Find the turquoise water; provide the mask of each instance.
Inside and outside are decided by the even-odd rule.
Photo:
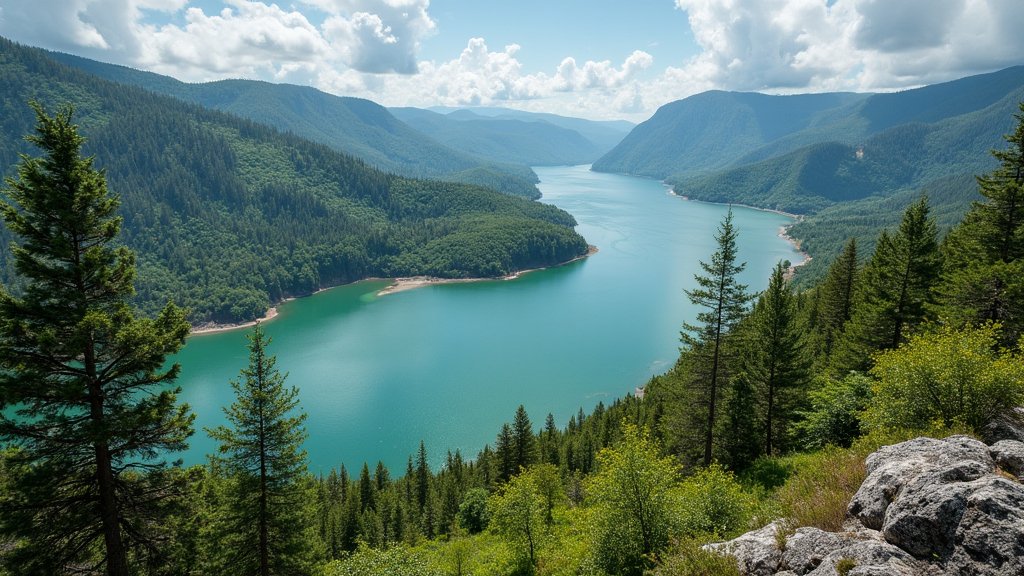
[[[518,404],[523,404],[537,427],[550,411],[561,427],[577,410],[619,398],[670,366],[677,356],[680,325],[697,314],[685,297],[701,258],[707,260],[715,249],[714,235],[727,207],[688,201],[671,195],[659,181],[591,172],[585,167],[536,167],[544,200],[565,209],[578,218],[578,231],[600,251],[585,260],[525,275],[516,280],[437,285],[376,297],[387,282],[369,281],[337,288],[279,306],[279,316],[265,325],[281,370],[289,373],[288,383],[299,387],[301,405],[308,415],[306,447],[313,473],[344,464],[351,470],[381,459],[395,474],[403,474],[406,461],[424,439],[432,463],[440,463],[446,450],[460,449],[469,458],[493,440],[502,422],[510,421]],[[180,354],[182,397],[196,411],[196,430],[185,463],[199,463],[216,448],[202,429],[224,423],[222,408],[234,399],[229,383],[247,363],[245,330],[193,336]],[[800,260],[799,254],[777,233],[790,220],[782,215],[735,207],[740,259],[749,262],[741,278],[755,291],[764,288],[771,269],[779,259]]]

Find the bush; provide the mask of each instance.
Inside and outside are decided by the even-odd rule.
[[[861,414],[868,405],[871,397],[871,380],[864,375],[852,373],[840,380],[827,378],[819,388],[808,393],[812,409],[800,414],[802,420],[796,424],[797,435],[806,449],[817,450],[829,445],[848,447],[861,433]]]
[[[651,576],[741,576],[736,560],[732,557],[702,549],[698,541],[688,540],[679,544],[671,554],[666,556],[660,565],[651,572]]]
[[[679,490],[680,504],[680,517],[679,522],[682,534],[689,537],[710,536],[717,538],[728,538],[746,529],[751,513],[753,503],[752,499],[743,489],[732,473],[725,470],[717,463],[707,468],[702,469],[682,482]]]
[[[487,528],[489,521],[488,498],[489,495],[486,489],[480,488],[474,488],[467,491],[459,507],[458,515],[460,526],[471,534],[475,534],[481,532]]]
[[[922,429],[938,423],[946,427],[963,426],[979,431],[994,419],[1024,402],[1024,363],[1020,357],[1007,351],[997,351],[999,325],[987,325],[978,328],[968,327],[958,331],[945,326],[934,332],[914,336],[905,346],[879,354],[871,372],[877,379],[873,399],[865,415],[865,422],[873,428]]]

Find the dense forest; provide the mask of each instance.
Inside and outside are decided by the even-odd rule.
[[[962,432],[983,435],[1024,400],[1024,103],[1005,147],[993,153],[998,167],[976,180],[981,199],[943,236],[925,194],[917,195],[895,225],[878,231],[872,251],[849,239],[821,282],[797,293],[786,278],[786,263],[778,262],[766,290],[756,295],[737,282],[736,238],[742,233],[727,215],[716,234],[716,250],[700,263],[696,288],[683,294],[702,311],[682,328],[680,358],[670,371],[648,382],[642,399],[630,396],[559,425],[549,415],[539,430],[522,407],[478,455],[448,454],[439,469],[431,469],[423,444],[401,472],[365,463],[358,472],[341,468],[316,478],[305,470],[303,414],[295,388],[275,367],[273,345],[258,326],[249,334],[249,364],[231,384],[237,400],[226,408],[228,425],[207,431],[220,445],[206,465],[184,469],[161,460],[187,443],[193,418],[176,401],[173,383],[179,369],[163,361],[182,346],[188,327],[183,310],[169,301],[153,316],[132,309],[133,280],[147,265],[117,240],[129,227],[129,199],[110,194],[100,146],[95,160],[82,155],[84,139],[67,108],[52,115],[35,103],[35,128],[28,139],[42,154],[22,156],[7,184],[0,212],[15,241],[9,259],[22,279],[19,292],[0,292],[0,438],[7,446],[0,461],[0,563],[7,574],[228,574],[409,575],[472,574],[737,574],[736,562],[700,547],[778,518],[839,531],[850,496],[864,477],[863,457],[876,446],[918,434]],[[357,194],[347,201],[368,211],[379,204],[387,214],[443,215],[481,202],[478,190],[443,195],[427,185],[364,170],[341,172],[380,180],[350,184]],[[241,172],[256,180],[301,161],[331,184],[325,165],[296,142],[293,157],[277,157],[278,149],[246,141],[255,159]],[[450,265],[441,242],[418,255],[439,268]],[[219,135],[229,144],[260,128],[243,123]],[[495,195],[482,197],[527,211],[534,205]],[[567,230],[564,213],[547,212],[552,229]],[[475,214],[477,231],[503,224]],[[470,246],[492,236],[463,231]],[[437,193],[440,206],[418,198]],[[524,241],[524,258],[539,249]]]
[[[252,122],[128,86],[109,82],[57,63],[47,53],[0,39],[0,72],[5,80],[0,90],[0,166],[13,167],[20,155],[33,150],[21,137],[31,131],[36,118],[26,102],[32,98],[52,108],[74,101],[75,117],[87,139],[83,152],[95,156],[113,192],[119,196],[123,228],[118,240],[138,254],[138,279],[134,303],[147,314],[157,313],[170,298],[187,310],[192,323],[227,323],[255,319],[281,299],[364,278],[422,275],[445,277],[494,277],[571,260],[587,251],[586,241],[574,231],[574,218],[558,208],[467,184],[411,179],[385,173],[330,148]],[[21,285],[8,255],[0,256],[0,275],[9,287]]]
[[[244,80],[228,80],[195,84],[185,83],[170,77],[66,54],[53,52],[46,54],[52,59],[106,80],[132,86],[245,118],[332,148],[353,156],[380,170],[408,177],[437,179],[485,186],[510,194],[533,198],[540,197],[536,185],[537,177],[527,164],[515,164],[507,158],[487,158],[472,150],[462,152],[443,144],[397,119],[386,109],[375,102],[358,98],[334,96],[309,87]]]

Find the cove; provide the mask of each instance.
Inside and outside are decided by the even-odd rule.
[[[495,438],[502,422],[511,421],[516,407],[523,403],[537,428],[551,412],[561,427],[581,408],[588,413],[600,400],[609,403],[671,366],[678,354],[680,326],[697,315],[682,291],[693,286],[699,260],[708,260],[716,247],[713,236],[728,207],[684,200],[671,194],[660,181],[591,172],[588,166],[536,168],[544,200],[575,215],[580,233],[600,251],[581,261],[524,275],[515,280],[434,285],[377,297],[388,281],[367,281],[336,288],[280,305],[278,316],[264,325],[280,370],[289,374],[287,383],[298,387],[309,436],[305,444],[313,474],[344,464],[355,475],[363,462],[383,461],[395,476],[403,474],[408,456],[424,441],[433,467],[439,465],[446,451],[459,449],[469,459]],[[245,330],[191,336],[174,360],[182,364],[180,399],[190,404],[196,415],[196,432],[184,457],[186,464],[202,463],[217,447],[202,429],[225,423],[222,410],[234,397],[229,383],[247,363]],[[740,278],[753,291],[765,288],[771,268],[780,260],[800,261],[801,255],[778,232],[792,220],[779,214],[738,207],[734,209],[740,260],[748,263]]]

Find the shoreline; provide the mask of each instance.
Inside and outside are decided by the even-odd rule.
[[[384,296],[428,286],[448,284],[494,281],[507,281],[514,280],[526,274],[537,271],[555,268],[573,263],[595,254],[600,250],[595,246],[589,244],[587,252],[568,261],[551,266],[518,271],[508,275],[499,277],[469,278],[442,278],[427,276],[403,277],[393,279],[392,284],[377,292],[376,296]]]
[[[440,278],[425,276],[421,276],[402,278],[385,278],[373,277],[361,279],[354,282],[321,288],[303,297],[311,296],[335,288],[362,282],[387,280],[392,283],[375,294],[379,296],[410,290],[421,287],[431,285],[491,281],[502,281],[513,280],[523,275],[533,272],[563,266],[583,259],[599,252],[597,246],[589,245],[586,253],[564,262],[550,266],[518,271],[506,276],[493,278]],[[221,324],[213,322],[208,322],[191,328],[188,336],[211,334],[243,329],[252,327],[259,323],[270,321],[278,316],[278,306],[297,298],[289,296],[268,309],[264,316],[258,319],[241,323],[229,324]]]
[[[810,254],[802,249],[800,240],[789,235],[789,230],[794,224],[803,220],[805,215],[786,212],[781,210],[736,203],[715,202],[693,199],[675,192],[671,185],[665,182],[662,183],[669,189],[669,193],[686,201],[731,206],[736,206],[766,212],[772,213],[788,217],[796,221],[790,224],[781,226],[779,230],[778,236],[788,242],[802,256],[802,261],[795,264],[791,263],[787,271],[787,279],[791,279],[799,267],[803,266],[809,263],[813,258]]]

